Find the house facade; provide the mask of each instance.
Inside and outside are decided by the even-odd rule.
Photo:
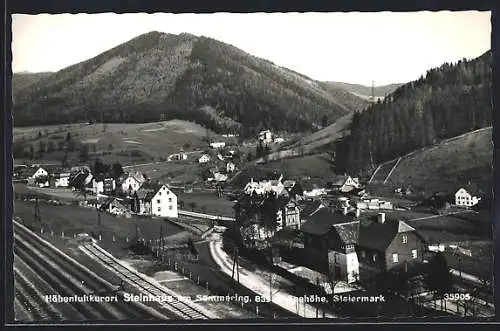
[[[131,194],[136,192],[141,186],[144,183],[145,179],[143,176],[137,176],[134,174],[130,174],[132,175],[129,175],[122,181],[121,186],[121,190],[126,193],[130,193]]]
[[[116,198],[112,198],[107,200],[101,205],[101,210],[103,210],[113,215],[118,216],[127,217],[127,218],[131,217],[131,211],[126,206],[123,202]]]
[[[207,154],[203,154],[198,160],[199,163],[201,164],[208,163],[210,160],[211,159],[209,155]]]
[[[226,171],[227,173],[231,173],[235,171],[236,167],[234,163],[232,162],[228,162],[226,165]]]
[[[61,173],[55,178],[54,185],[56,187],[68,187],[69,185],[69,183],[70,173]]]
[[[135,206],[137,214],[148,215],[162,217],[178,218],[177,197],[166,185],[149,183],[144,183],[134,196],[139,206]]]
[[[261,131],[259,134],[258,140],[264,144],[267,144],[272,143],[273,139],[272,134],[270,130],[263,130],[265,131]]]
[[[479,197],[474,195],[469,192],[464,188],[460,188],[455,194],[455,205],[460,206],[466,207],[470,207],[474,206],[480,202],[481,198]]]
[[[304,248],[310,257],[311,264],[320,269],[324,270],[330,279],[342,280],[351,283],[357,281],[359,276],[359,264],[355,248],[359,233],[359,221],[349,216],[334,212],[326,208],[320,208],[310,216],[306,217],[306,221],[302,226],[301,230],[304,238]]]
[[[404,222],[396,219],[386,218],[385,213],[380,213],[368,224],[360,227],[359,242],[357,247],[359,259],[361,264],[375,272],[392,269],[396,267],[400,267],[407,263],[422,262],[425,245],[416,233],[415,229]]]
[[[49,175],[48,171],[41,167],[39,167],[33,174],[31,177],[34,179],[36,179],[42,177],[47,177]]]
[[[214,149],[217,149],[224,148],[226,144],[224,143],[226,142],[212,142],[211,144],[210,142],[210,147]]]

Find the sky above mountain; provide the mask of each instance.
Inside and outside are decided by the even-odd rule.
[[[475,58],[490,49],[491,13],[474,11],[454,12],[433,12],[393,13],[389,12],[371,13],[265,13],[239,14],[227,13],[205,14],[116,14],[112,13],[96,14],[50,14],[28,15],[17,14],[12,16],[12,34],[13,72],[34,72],[57,71],[71,65],[88,59],[144,33],[155,31],[178,34],[183,32],[210,37],[233,45],[249,53],[322,81],[339,81],[358,84],[371,85],[372,80],[377,85],[406,82],[416,79],[430,68],[439,66],[445,62],[455,62],[462,58]]]

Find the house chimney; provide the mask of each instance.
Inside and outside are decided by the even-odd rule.
[[[343,215],[347,215],[348,211],[348,207],[347,206],[343,206],[342,209],[342,213]]]
[[[358,208],[356,208],[355,213],[356,218],[359,218],[360,216],[360,209]]]
[[[385,213],[378,213],[377,218],[379,223],[382,224],[385,222]]]

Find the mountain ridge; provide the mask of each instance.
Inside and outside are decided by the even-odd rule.
[[[125,122],[134,123],[174,119],[191,120],[219,132],[233,131],[248,135],[267,128],[277,131],[310,132],[331,123],[348,113],[359,108],[364,102],[339,90],[334,93],[325,90],[320,83],[304,75],[276,65],[267,60],[258,58],[231,45],[210,38],[184,33],[176,35],[152,31],[108,50],[91,59],[72,65],[21,88],[13,88],[14,102],[14,125],[19,126],[54,124],[83,121]]]

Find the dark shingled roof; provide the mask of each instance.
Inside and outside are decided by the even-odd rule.
[[[339,236],[344,243],[345,244],[353,244],[358,242],[359,236],[359,230],[360,226],[359,221],[354,221],[356,222],[346,224],[334,225],[334,227]]]
[[[301,228],[303,232],[319,235],[325,234],[336,224],[338,224],[354,222],[355,220],[352,216],[348,215],[343,215],[339,213],[335,213],[327,208],[322,208],[311,216],[305,216],[306,221]]]
[[[359,245],[363,247],[369,248],[385,252],[388,247],[400,230],[402,230],[401,232],[413,231],[414,229],[410,227],[405,223],[386,214],[386,218],[384,223],[379,223],[376,218],[376,216],[365,220],[360,224],[359,239]]]
[[[301,213],[304,217],[309,216],[314,212],[318,210],[322,205],[322,201],[318,200],[314,200],[312,201],[304,201],[301,206],[300,209],[301,209]]]
[[[163,184],[151,182],[146,182],[138,189],[137,194],[138,198],[142,200],[149,201],[153,198],[156,193],[160,190],[163,185]]]

